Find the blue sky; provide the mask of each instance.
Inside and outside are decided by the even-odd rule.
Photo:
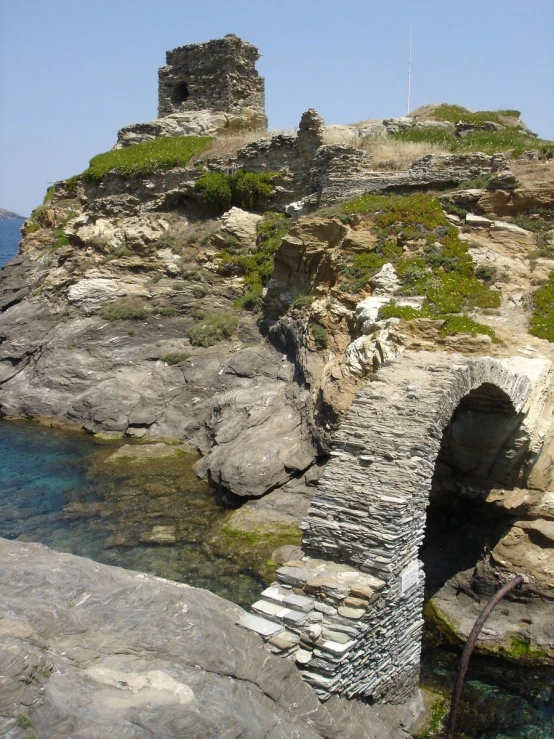
[[[431,102],[454,102],[473,109],[519,108],[526,123],[543,137],[554,139],[554,0],[301,0],[16,0],[0,0],[0,206],[26,215],[41,201],[48,183],[83,171],[92,155],[111,148],[121,125],[155,118],[157,102],[157,68],[165,63],[165,50],[234,33],[258,46],[263,55],[257,67],[266,80],[267,111],[271,128],[295,128],[303,111],[314,106],[329,124],[405,114],[409,24],[413,24],[413,67],[412,108]]]

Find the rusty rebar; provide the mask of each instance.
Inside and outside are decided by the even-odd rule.
[[[504,585],[487,603],[476,621],[464,647],[453,692],[446,730],[445,739],[454,739],[454,732],[456,716],[470,657],[480,632],[484,624],[493,610],[503,597],[514,589],[521,586],[524,582],[524,578],[521,574],[517,576]]]

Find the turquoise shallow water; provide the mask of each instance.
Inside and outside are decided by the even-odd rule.
[[[41,542],[57,550],[88,557],[103,563],[144,571],[207,589],[244,606],[251,604],[259,594],[262,583],[259,578],[225,557],[215,555],[206,539],[210,524],[216,524],[224,514],[204,485],[198,481],[186,461],[179,461],[184,473],[174,476],[147,475],[135,465],[114,467],[97,461],[110,449],[81,434],[70,434],[28,423],[0,422],[0,537]],[[178,542],[171,546],[143,543],[155,526],[174,527]]]
[[[209,527],[225,514],[215,503],[211,494],[196,478],[185,460],[183,475],[165,477],[162,469],[151,476],[136,473],[137,466],[126,472],[120,465],[116,470],[103,462],[112,445],[101,444],[82,434],[70,434],[28,423],[0,422],[0,536],[15,539],[39,541],[55,549],[89,557],[100,562],[149,572],[210,590],[243,606],[248,606],[260,593],[261,581],[225,557],[214,556],[206,537]],[[552,671],[525,669],[474,656],[470,665],[458,727],[457,739],[550,739],[554,738],[554,708]],[[425,684],[443,690],[452,686],[459,656],[456,651],[430,643],[424,649],[422,677]],[[175,526],[179,541],[173,546],[146,545],[140,541],[154,525]]]

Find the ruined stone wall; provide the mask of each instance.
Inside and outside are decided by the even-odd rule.
[[[221,39],[179,47],[166,53],[166,66],[159,68],[159,93],[158,116],[162,117],[191,110],[238,111],[248,108],[265,113],[265,95],[264,80],[255,69],[255,64],[260,55],[257,48],[233,35],[228,35]]]
[[[274,651],[294,654],[302,674],[324,700],[333,693],[403,703],[418,687],[421,641],[424,574],[418,554],[423,538],[431,483],[443,433],[460,401],[476,388],[494,387],[495,405],[500,397],[518,419],[517,443],[536,458],[545,437],[540,421],[553,382],[549,360],[470,358],[459,355],[404,352],[402,360],[380,369],[377,377],[361,391],[347,413],[335,438],[333,451],[304,523],[303,549],[309,556],[297,562],[290,562],[277,573],[279,585],[253,606],[259,620],[242,624],[268,638]],[[513,459],[521,466],[524,460],[519,452]],[[268,598],[283,605],[263,605]],[[263,616],[271,619],[268,633]],[[288,597],[284,588],[294,589]]]

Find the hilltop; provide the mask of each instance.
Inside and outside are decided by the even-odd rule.
[[[0,220],[6,220],[19,219],[23,220],[24,218],[25,217],[11,211],[0,208]]]

